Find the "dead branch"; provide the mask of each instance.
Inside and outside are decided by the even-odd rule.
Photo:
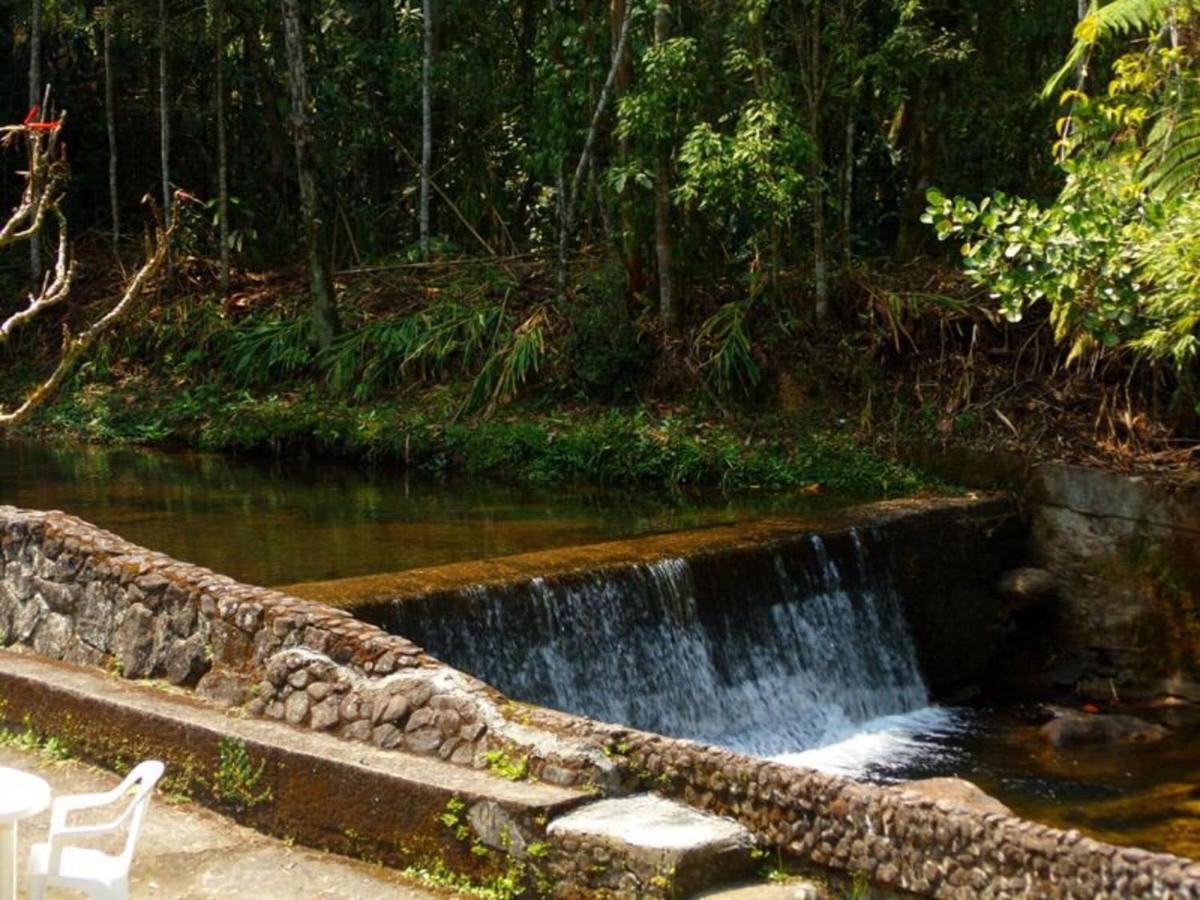
[[[12,334],[67,298],[77,270],[70,251],[67,222],[61,210],[62,190],[68,175],[64,146],[60,143],[61,119],[50,123],[33,121],[33,111],[24,125],[0,127],[0,147],[7,147],[23,136],[28,150],[28,169],[23,173],[26,183],[18,206],[0,229],[0,247],[34,239],[39,233],[50,215],[58,222],[58,247],[54,269],[46,274],[37,294],[30,294],[25,307],[0,323],[0,344],[6,343]],[[107,313],[75,335],[64,324],[62,352],[54,371],[28,393],[15,410],[0,408],[0,428],[19,424],[56,391],[79,360],[104,333],[128,313],[163,269],[169,256],[170,239],[177,216],[171,214],[168,226],[151,202],[154,225],[147,238],[145,261],[128,282],[120,299]]]

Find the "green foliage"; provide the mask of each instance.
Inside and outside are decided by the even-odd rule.
[[[71,748],[64,739],[53,735],[42,738],[33,728],[31,716],[25,715],[22,730],[16,731],[0,729],[0,746],[6,747],[20,751],[39,754],[48,762],[62,762],[72,758]]]
[[[1198,95],[1178,86],[1195,75],[1171,49],[1117,58],[1107,95],[1095,99],[1074,90],[1064,97],[1074,111],[1059,124],[1065,185],[1054,203],[1045,206],[999,193],[977,204],[930,190],[926,217],[941,239],[960,239],[967,273],[988,292],[1009,321],[1020,321],[1032,307],[1044,302],[1056,339],[1069,345],[1068,361],[1094,353],[1127,351],[1156,363],[1168,363],[1186,381],[1200,348],[1200,262],[1193,230],[1200,217],[1200,153],[1196,150]],[[1154,4],[1115,3],[1103,8],[1112,14],[1104,27],[1120,32],[1136,28]]]
[[[504,749],[488,751],[485,756],[489,771],[511,781],[523,781],[529,777],[529,765],[528,758],[523,756],[514,759]]]
[[[212,781],[213,794],[219,800],[239,809],[249,809],[270,801],[273,795],[269,786],[260,786],[265,771],[265,759],[255,766],[249,755],[245,742],[236,738],[224,737],[219,744],[219,764]]]
[[[722,306],[703,323],[698,334],[698,343],[704,350],[703,367],[719,392],[728,394],[735,386],[747,391],[758,385],[762,376],[761,369],[754,357],[752,343],[746,321],[749,303],[744,302],[730,302]]]
[[[237,384],[248,385],[262,384],[275,380],[291,378],[311,367],[315,353],[310,324],[305,318],[265,318],[250,323],[225,334],[219,354],[222,367]]]
[[[520,388],[533,379],[542,367],[547,352],[546,335],[549,320],[545,307],[540,307],[513,330],[498,334],[493,348],[475,379],[468,400],[467,409],[477,409],[486,405],[489,410],[514,399]]]
[[[393,319],[382,319],[341,335],[319,359],[333,391],[362,399],[409,380],[430,381],[444,376],[455,369],[468,369],[477,363],[484,349],[503,326],[505,319],[503,306],[441,301],[432,304],[419,312]]]
[[[576,317],[566,350],[569,366],[582,394],[589,399],[608,401],[623,400],[634,392],[638,377],[646,368],[652,351],[649,341],[643,340],[622,303],[616,297],[605,296],[589,301]]]
[[[1075,42],[1063,65],[1048,82],[1042,95],[1048,98],[1085,62],[1097,44],[1115,37],[1123,37],[1163,25],[1171,15],[1183,15],[1196,4],[1191,0],[1112,0],[1102,5],[1092,0],[1089,11],[1075,28]]]
[[[756,99],[746,103],[738,113],[732,132],[724,133],[707,123],[698,124],[688,135],[678,152],[681,180],[675,194],[681,202],[695,206],[698,210],[721,217],[736,216],[754,224],[753,236],[762,234],[762,229],[786,225],[804,204],[806,195],[806,170],[812,151],[811,140],[796,120],[793,109],[774,100]]]

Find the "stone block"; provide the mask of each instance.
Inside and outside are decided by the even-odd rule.
[[[572,839],[590,852],[600,851],[621,862],[620,866],[606,866],[604,871],[624,871],[636,876],[643,896],[665,896],[686,895],[704,886],[738,877],[754,868],[750,853],[755,843],[749,831],[735,821],[703,813],[687,806],[652,795],[636,795],[631,797],[596,801],[550,823],[546,834],[557,844]],[[583,887],[614,889],[620,885],[605,884],[604,873],[595,873],[596,882]]]

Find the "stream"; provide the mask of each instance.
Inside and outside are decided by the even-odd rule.
[[[733,500],[711,493],[686,495],[411,480],[382,468],[89,447],[50,447],[16,441],[0,445],[0,504],[65,510],[145,546],[254,584],[271,585],[333,579],[547,549],[633,535],[734,522],[774,513],[800,514],[846,504],[837,497],[751,495]],[[870,618],[853,622],[837,574],[818,571],[819,605],[789,607],[788,619],[766,620],[743,647],[723,646],[713,669],[691,671],[688,696],[680,699],[664,684],[662,698],[672,704],[661,728],[785,761],[882,783],[949,775],[969,779],[1023,816],[1111,841],[1200,858],[1200,787],[1194,779],[1200,757],[1200,719],[1194,707],[1133,711],[1172,727],[1172,735],[1158,744],[1056,749],[1040,738],[1033,706],[984,702],[952,709],[931,704],[899,638],[887,642],[899,655],[872,657],[871,629],[896,636],[897,606],[882,585],[871,588]],[[581,675],[578,690],[563,686],[571,676],[563,659],[544,652],[548,669],[563,676],[506,685],[503,671],[477,672],[517,698],[619,718],[632,724],[655,725],[654,710],[620,707],[631,694],[608,683],[659,660],[664,668],[695,657],[709,636],[696,631],[650,631],[644,646],[626,647],[599,676],[599,686]],[[779,704],[773,712],[790,726],[769,734],[756,732],[746,723],[706,719],[696,690],[744,690],[752,677],[719,682],[740,667],[762,676],[762,690],[742,697],[742,706]],[[816,664],[792,658],[784,668],[765,664],[769,635],[814,635],[837,650],[838,677],[827,679]],[[665,611],[686,617],[678,588],[686,572],[654,573]],[[583,594],[547,602],[546,616],[571,615],[572,604],[594,604],[604,598]],[[453,633],[426,635],[431,649],[457,664]],[[795,571],[781,574],[781,591],[803,579]],[[576,658],[599,659],[580,648],[570,648]],[[820,686],[829,685],[839,697],[825,697]]]

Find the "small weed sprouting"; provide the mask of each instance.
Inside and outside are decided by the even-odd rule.
[[[220,761],[213,783],[213,793],[220,800],[238,809],[248,809],[271,800],[273,795],[270,787],[260,787],[265,767],[265,761],[260,761],[256,767],[249,755],[244,740],[226,737],[221,740],[219,747]]]
[[[529,762],[527,757],[511,758],[506,750],[500,749],[486,752],[485,757],[489,771],[511,781],[522,781],[529,777]]]
[[[466,808],[464,802],[453,796],[447,803],[445,810],[439,818],[442,824],[453,832],[456,839],[460,841],[466,841],[470,836],[470,828],[463,819],[463,814]]]
[[[21,731],[0,731],[0,746],[20,751],[38,753],[49,762],[64,762],[72,757],[71,749],[64,739],[53,736],[42,739],[33,728],[31,716],[26,715],[23,720],[23,727]]]

